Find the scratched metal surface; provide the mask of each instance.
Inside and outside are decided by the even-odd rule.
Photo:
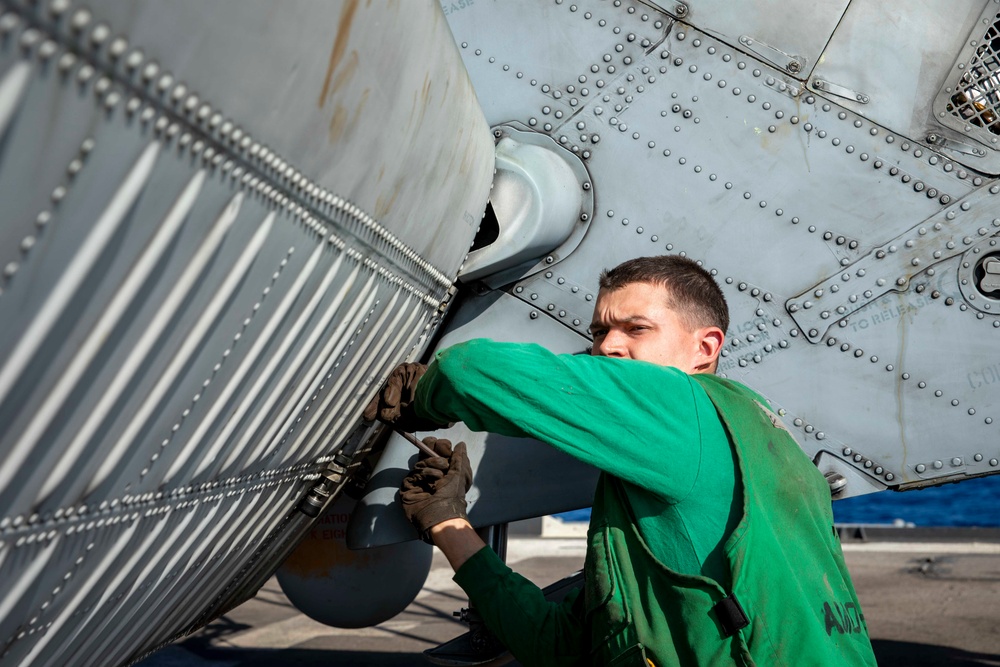
[[[293,509],[352,429],[372,388],[393,365],[420,354],[482,217],[493,169],[493,141],[439,8],[433,3],[226,2],[4,1],[0,3],[0,564],[0,665],[112,665],[127,663],[252,594],[277,565],[267,557],[305,521]]]
[[[996,18],[997,2],[919,3],[716,3],[644,3],[627,0],[550,0],[546,2],[477,3],[447,16],[495,135],[527,129],[549,136],[569,160],[583,160],[594,199],[583,240],[576,248],[553,248],[547,262],[531,267],[498,290],[525,304],[507,317],[459,322],[446,341],[478,336],[542,340],[564,351],[584,350],[599,270],[637,255],[682,253],[702,263],[721,283],[733,315],[720,373],[745,382],[768,397],[800,444],[824,472],[838,471],[847,478],[846,496],[957,480],[1000,471],[1000,380],[993,348],[1000,335],[1000,301],[979,289],[984,257],[998,252],[1000,185],[990,176],[999,154],[989,133],[937,121],[936,96],[954,85],[974,43],[981,46]],[[474,512],[492,521],[529,516],[532,504],[584,507],[592,490],[581,484],[552,491],[542,470],[521,479],[532,501],[523,505],[481,475]],[[502,467],[506,450],[465,432],[474,454]],[[760,42],[801,59],[794,73]],[[842,96],[851,86],[865,91],[865,103]],[[930,142],[930,134],[947,138],[952,150]],[[568,328],[578,336],[574,346],[563,334]],[[982,155],[963,150],[971,142]]]

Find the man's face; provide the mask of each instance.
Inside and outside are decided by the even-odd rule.
[[[594,340],[592,355],[641,360],[660,365],[675,367],[687,373],[708,372],[713,371],[723,335],[716,326],[690,330],[680,315],[667,305],[669,295],[662,286],[646,283],[632,283],[613,291],[601,290],[598,296],[590,329]]]

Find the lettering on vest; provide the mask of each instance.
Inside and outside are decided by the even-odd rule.
[[[835,629],[841,635],[848,634],[861,633],[865,630],[864,616],[858,606],[854,602],[840,603],[823,602],[823,608],[826,630],[829,637]]]

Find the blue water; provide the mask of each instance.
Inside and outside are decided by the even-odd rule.
[[[923,527],[957,526],[1000,527],[1000,474],[989,477],[972,479],[959,483],[900,493],[888,491],[833,502],[834,516],[836,523],[892,524],[898,520]],[[556,515],[566,521],[589,521],[590,509],[583,509]]]
[[[882,492],[833,502],[835,520],[840,523],[891,523],[898,518],[919,526],[961,526],[1000,527],[1000,474],[994,476],[967,480],[957,483],[907,492]]]

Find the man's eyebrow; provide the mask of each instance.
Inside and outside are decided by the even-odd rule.
[[[612,321],[621,323],[652,322],[647,316],[637,314],[618,318],[612,318]],[[593,320],[590,325],[592,327],[605,324],[604,320],[600,318]]]

